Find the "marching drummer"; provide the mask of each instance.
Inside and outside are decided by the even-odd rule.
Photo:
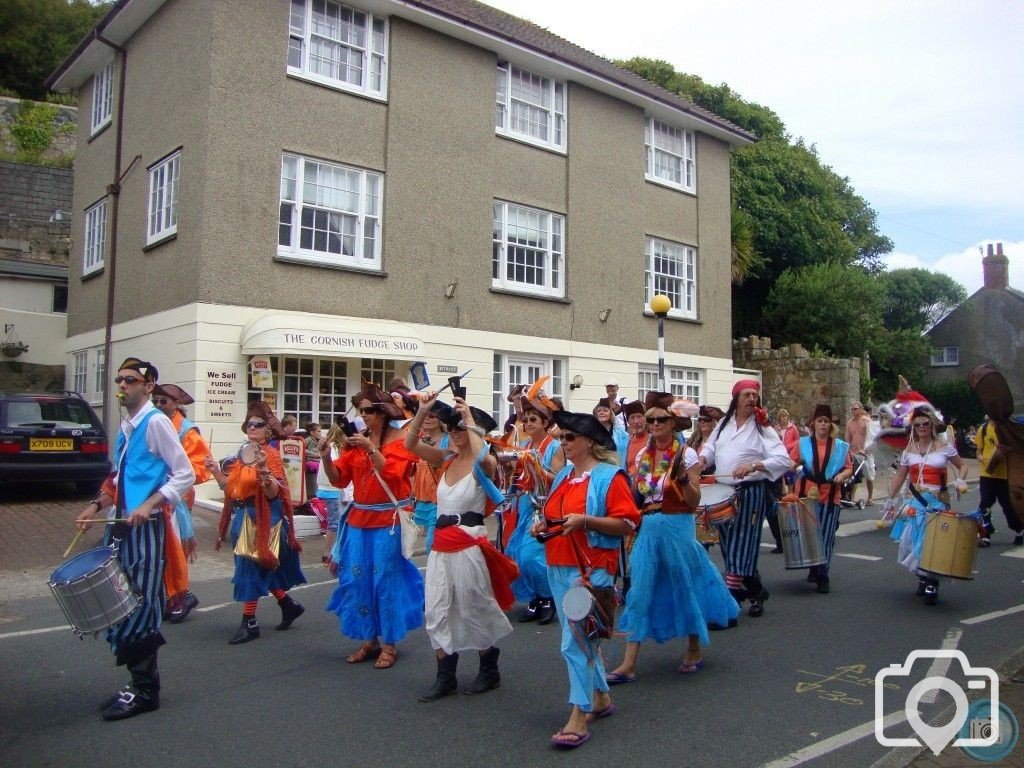
[[[738,381],[733,385],[731,401],[725,414],[699,452],[701,470],[715,463],[718,482],[736,486],[737,491],[736,514],[732,521],[719,526],[726,569],[726,583],[737,602],[750,601],[749,616],[760,617],[769,594],[762,584],[757,568],[762,528],[768,509],[776,502],[772,486],[793,465],[778,435],[770,425],[766,413],[760,406],[760,382],[748,379]]]
[[[833,552],[841,507],[840,500],[842,484],[851,477],[853,472],[850,445],[837,437],[838,429],[834,423],[831,406],[825,403],[816,405],[811,418],[812,436],[803,436],[790,448],[790,456],[804,471],[797,485],[797,496],[811,498],[822,537],[825,563],[809,568],[808,581],[816,584],[817,593],[826,594],[830,591],[829,567]]]
[[[890,537],[899,542],[898,562],[918,577],[917,593],[928,606],[937,603],[939,581],[933,574],[919,568],[927,523],[932,516],[929,512],[948,510],[951,506],[947,483],[948,465],[952,465],[957,471],[954,487],[958,495],[966,492],[967,467],[954,446],[945,440],[943,424],[931,406],[919,406],[913,410],[910,422],[911,434],[906,448],[901,455],[899,468],[891,482],[889,497],[885,503],[885,515],[892,516],[897,497],[906,480],[913,497],[908,502],[901,517],[893,527]]]
[[[156,366],[130,356],[119,367],[115,382],[118,386],[117,398],[127,413],[117,437],[115,455],[119,457],[115,478],[116,498],[103,493],[89,503],[77,519],[79,527],[86,531],[99,511],[113,504],[116,518],[123,521],[107,527],[103,544],[116,546],[119,562],[140,597],[140,604],[133,613],[106,632],[118,666],[127,665],[132,681],[103,703],[102,716],[104,720],[120,720],[158,709],[160,685],[157,657],[159,647],[166,643],[160,631],[164,597],[163,582],[167,518],[161,511],[167,504],[172,509],[195,481],[195,473],[170,420],[149,402],[158,376]]]

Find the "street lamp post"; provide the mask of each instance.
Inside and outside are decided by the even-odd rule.
[[[664,358],[665,353],[664,340],[664,322],[665,318],[672,307],[671,301],[667,296],[659,294],[652,297],[650,304],[651,309],[657,317],[658,327],[658,369],[659,391],[666,392],[666,385]]]

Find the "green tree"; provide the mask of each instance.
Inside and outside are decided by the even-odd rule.
[[[943,317],[967,298],[964,288],[948,275],[915,268],[911,269],[899,269],[883,272],[878,276],[885,298],[883,321],[887,327],[893,329],[913,329],[924,331]]]
[[[47,92],[45,81],[96,23],[112,7],[113,2],[92,3],[85,0],[0,0],[0,85],[27,99],[43,100]]]

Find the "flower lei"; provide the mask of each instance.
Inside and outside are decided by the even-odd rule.
[[[656,468],[652,469],[655,453],[657,449],[653,442],[644,451],[638,471],[636,482],[636,489],[645,497],[652,496],[657,490],[670,467],[672,460],[676,453],[681,447],[679,440],[674,437],[671,446],[662,452]]]

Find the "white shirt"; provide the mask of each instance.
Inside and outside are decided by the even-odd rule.
[[[168,417],[161,412],[156,412],[150,420],[146,432],[146,444],[149,451],[163,460],[169,467],[170,475],[166,483],[158,489],[170,505],[176,505],[182,496],[195,482],[195,474],[190,461],[182,446],[176,430]],[[149,411],[156,410],[151,401],[147,400],[131,420],[122,420],[120,431],[125,435],[125,446],[134,431]],[[121,459],[119,455],[117,459],[119,468]],[[119,478],[115,476],[114,480],[115,486]]]
[[[664,484],[669,472],[667,472],[659,478],[650,495],[645,498],[645,503],[655,503],[664,501]],[[698,454],[681,440],[681,449],[684,453],[682,474],[698,463]],[[638,452],[635,461],[636,474],[639,479],[639,468],[643,460],[644,455],[648,449],[644,448]],[[655,447],[655,457],[660,460],[660,455],[665,452]],[[647,476],[647,483],[651,486],[651,477]]]
[[[777,480],[792,467],[792,462],[776,431],[769,426],[765,426],[762,433],[757,430],[755,416],[749,417],[741,427],[737,427],[735,415],[719,429],[717,425],[701,449],[700,455],[708,466],[714,463],[716,482],[732,485],[742,482],[765,480]],[[766,470],[753,472],[740,480],[732,477],[734,471],[741,465],[762,462]]]

